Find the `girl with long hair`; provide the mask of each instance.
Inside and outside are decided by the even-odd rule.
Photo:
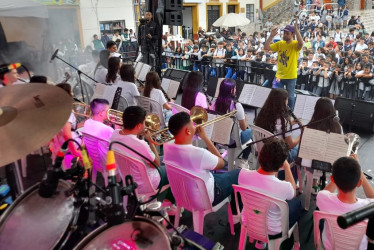
[[[208,108],[207,97],[202,93],[201,92],[203,88],[203,74],[197,71],[193,71],[188,73],[183,84],[184,86],[181,102],[181,106],[182,106],[189,110],[194,106],[200,106],[206,109]]]
[[[292,162],[296,160],[298,152],[298,145],[300,141],[300,136],[293,138],[292,136],[292,132],[288,132],[292,127],[299,122],[295,120],[291,121],[290,113],[288,106],[288,93],[285,89],[277,88],[276,89],[272,89],[264,105],[255,120],[255,125],[268,131],[274,134],[282,134],[278,136],[280,139],[284,139],[287,143],[290,150],[288,158],[288,162]],[[294,177],[298,177],[295,171],[293,171]],[[283,177],[278,175],[280,179]]]
[[[241,129],[240,135],[240,139],[242,144],[248,142],[252,137],[252,133],[251,129],[247,128],[247,124],[246,122],[245,115],[243,107],[240,103],[233,101],[236,93],[236,84],[235,80],[231,79],[224,79],[221,83],[218,96],[216,100],[211,104],[211,109],[221,114],[225,114],[237,110],[236,117],[239,123],[240,131]],[[251,151],[250,147],[245,148],[242,153],[242,158],[237,165],[241,168],[249,169],[248,161],[248,157]]]
[[[110,57],[108,61],[108,72],[106,76],[106,83],[113,84],[120,80],[120,78],[118,74],[122,63],[121,62],[120,58],[116,57]]]
[[[122,88],[121,96],[125,98],[129,106],[135,106],[136,104],[135,96],[140,96],[138,89],[135,84],[135,70],[133,66],[127,64],[123,64],[119,70],[120,74],[120,80],[119,80],[114,84],[117,86]]]
[[[336,111],[331,100],[326,97],[322,97],[318,99],[314,108],[314,112],[310,122],[312,124],[307,126],[308,128],[323,131],[327,133],[334,133],[343,134],[343,129],[339,122],[334,116],[336,113]],[[319,187],[317,179],[313,179],[312,194],[318,193]],[[315,122],[319,120],[321,122]]]
[[[99,55],[99,61],[96,66],[94,72],[94,79],[100,83],[105,83],[106,81],[106,76],[108,72],[108,62],[109,56],[110,54],[108,50],[102,50]]]
[[[172,115],[171,106],[166,99],[164,94],[161,89],[161,81],[158,74],[156,72],[150,71],[146,76],[145,89],[144,87],[143,96],[144,96],[156,101],[163,107],[164,112],[165,122],[168,122],[169,119]]]

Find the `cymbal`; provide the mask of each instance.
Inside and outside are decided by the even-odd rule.
[[[0,88],[0,167],[15,161],[41,147],[57,134],[67,121],[72,110],[73,98],[62,89],[58,87],[41,83],[31,83],[29,84],[13,85]]]

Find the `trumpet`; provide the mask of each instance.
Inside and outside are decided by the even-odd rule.
[[[235,110],[231,112],[224,115],[219,116],[213,119],[208,121],[208,116],[207,111],[203,108],[199,106],[194,106],[190,111],[190,117],[191,121],[195,124],[197,124],[196,128],[208,126],[225,119],[234,116],[237,111]],[[156,145],[161,145],[167,142],[174,140],[174,139],[173,135],[169,132],[168,128],[167,128],[157,131],[151,135],[151,142]]]
[[[352,154],[357,154],[358,150],[358,148],[360,141],[360,136],[354,133],[349,133],[345,134],[345,141],[349,146],[351,155]]]
[[[74,102],[73,105],[73,111],[72,111],[76,116],[80,116],[86,118],[86,119],[91,118],[92,114],[90,107],[90,106],[84,103],[78,102]]]
[[[145,119],[145,124],[146,128],[152,132],[156,132],[160,127],[161,126],[161,122],[157,114],[151,113],[152,114],[148,114]],[[112,109],[108,109],[107,114],[107,120],[111,123],[116,125],[123,126],[123,112],[121,111],[116,110]]]

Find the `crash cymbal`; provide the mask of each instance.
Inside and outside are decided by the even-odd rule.
[[[0,88],[0,167],[15,161],[41,147],[56,135],[66,122],[72,110],[72,105],[73,99],[62,89],[55,86],[39,83],[29,83],[31,84],[14,85]]]

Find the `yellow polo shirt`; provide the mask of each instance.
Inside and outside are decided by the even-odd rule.
[[[293,79],[297,78],[297,66],[299,54],[300,49],[298,49],[298,42],[295,40],[288,44],[283,40],[277,42],[270,45],[271,50],[274,52],[278,52],[277,67],[276,77],[280,79]]]

